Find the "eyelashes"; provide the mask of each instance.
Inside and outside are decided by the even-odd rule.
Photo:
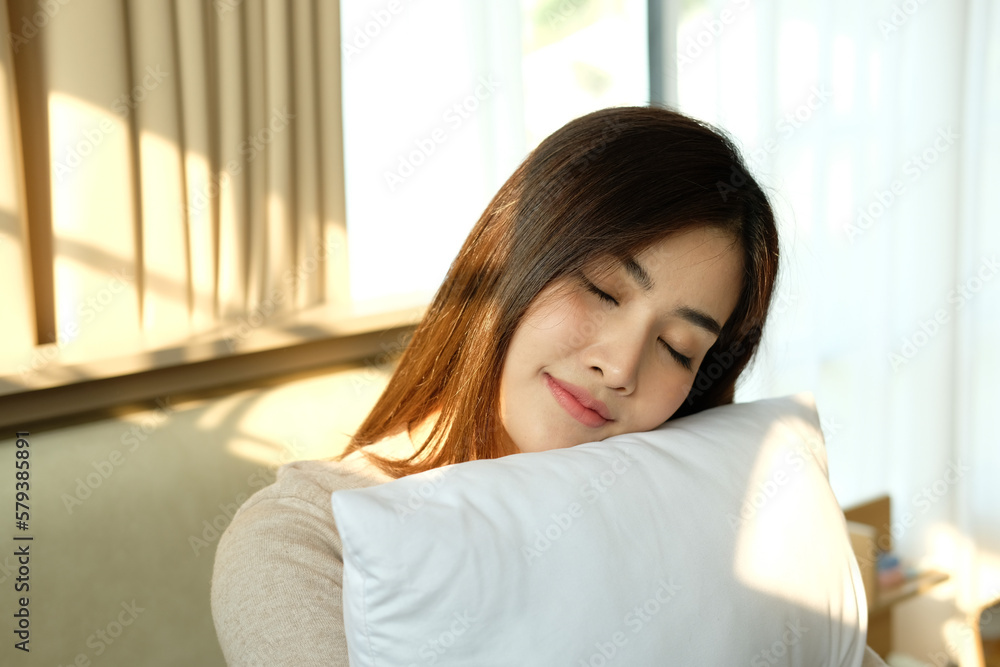
[[[580,271],[578,277],[586,291],[596,296],[602,302],[609,305],[618,306],[619,304],[618,300],[598,287],[592,282]],[[662,339],[658,338],[658,342],[668,351],[675,361],[687,370],[692,370],[693,366],[693,359],[676,351]]]
[[[691,358],[681,354],[672,348],[661,339],[658,341],[664,345],[676,361],[689,371],[692,370],[693,361]]]
[[[602,301],[609,304],[617,306],[618,302],[615,298],[600,289],[590,281],[584,277],[582,277],[585,288],[590,292],[598,297]]]

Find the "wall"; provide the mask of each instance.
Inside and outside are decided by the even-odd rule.
[[[0,613],[8,620],[18,610],[17,597],[28,595],[30,654],[15,649],[7,629],[0,651],[1,664],[33,665],[170,666],[189,664],[205,667],[225,664],[216,640],[210,613],[209,589],[216,544],[236,507],[255,491],[273,481],[276,466],[290,460],[327,457],[339,452],[385,384],[387,368],[370,365],[330,369],[269,387],[251,388],[210,399],[188,400],[165,396],[149,409],[120,416],[29,434],[29,530],[17,531],[8,512],[14,506],[15,437],[9,432],[0,443],[0,505],[7,514],[0,560]],[[11,546],[29,545],[29,592],[14,593],[18,565]],[[13,535],[34,537],[32,541],[12,542]]]

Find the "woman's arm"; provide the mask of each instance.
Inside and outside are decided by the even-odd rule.
[[[348,665],[342,608],[342,550],[329,502],[332,489],[365,486],[375,482],[342,474],[332,462],[299,462],[281,469],[277,483],[257,493],[243,505],[222,537],[217,550],[212,585],[212,611],[219,641],[229,667],[293,665],[297,667]]]

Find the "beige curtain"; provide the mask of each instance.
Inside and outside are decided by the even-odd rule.
[[[13,53],[6,43],[0,50],[0,291],[6,326],[0,327],[0,350],[28,350],[35,338],[35,321],[32,298],[26,208],[21,156],[21,139],[15,82],[13,76]],[[6,10],[0,13],[0,35],[12,34]]]
[[[243,324],[242,331],[272,324],[296,310],[346,301],[347,279],[343,184],[338,3],[314,0],[42,0],[0,0],[0,27],[8,37],[0,50],[0,285],[6,322],[0,330],[4,379],[25,378],[42,365],[92,361],[127,350],[154,351]]]

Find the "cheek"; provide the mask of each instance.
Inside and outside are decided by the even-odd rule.
[[[607,311],[587,304],[585,298],[576,297],[565,300],[558,311],[549,313],[545,323],[549,328],[548,340],[552,346],[564,353],[575,353],[600,340],[608,315]]]
[[[655,428],[664,422],[682,406],[692,388],[691,376],[686,373],[678,373],[668,374],[648,387],[651,391],[644,397],[643,405],[638,412],[640,422],[636,430],[649,430]]]
[[[599,313],[590,312],[577,296],[569,294],[558,294],[548,295],[545,302],[533,308],[524,318],[515,333],[509,350],[515,353],[515,366],[523,357],[544,355],[548,363],[554,362],[565,353],[575,351],[586,345],[589,338],[593,336],[601,322]]]

